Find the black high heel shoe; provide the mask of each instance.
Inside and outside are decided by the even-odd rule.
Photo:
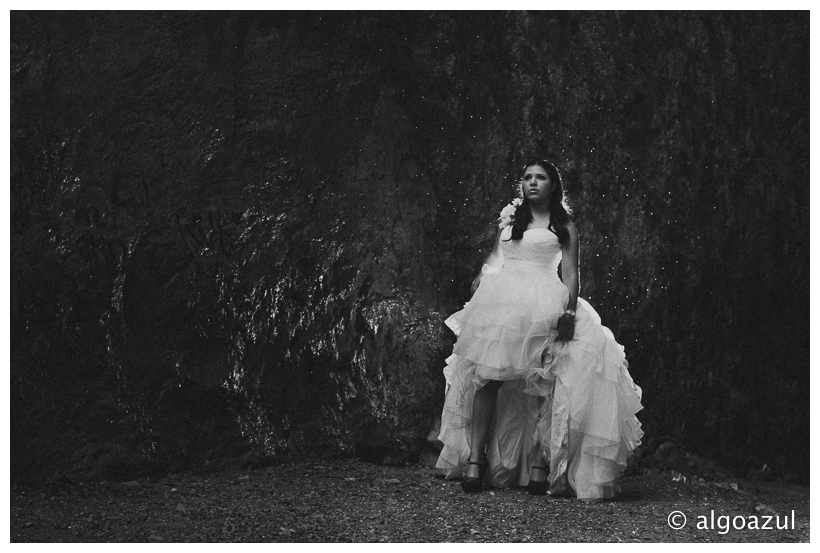
[[[544,467],[534,465],[531,470],[530,479],[527,487],[529,495],[537,495],[542,496],[546,494],[547,490],[547,481],[546,477],[543,481],[537,481],[533,479],[533,473],[536,469],[540,470],[544,472],[545,476],[548,475],[548,470]]]
[[[487,465],[486,461],[482,463],[475,461],[468,461],[466,465],[474,465],[478,466],[478,476],[464,476],[461,483],[462,488],[465,493],[476,493],[481,491]]]

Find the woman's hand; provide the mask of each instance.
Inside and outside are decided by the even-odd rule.
[[[557,326],[558,334],[556,340],[564,342],[572,340],[574,336],[575,322],[575,316],[565,312],[558,320]]]

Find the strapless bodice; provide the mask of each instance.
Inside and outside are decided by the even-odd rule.
[[[550,230],[543,228],[534,228],[526,230],[520,240],[511,240],[511,227],[507,226],[501,233],[501,250],[503,255],[505,268],[512,268],[524,264],[550,270],[555,272],[561,259],[561,246],[557,236]]]

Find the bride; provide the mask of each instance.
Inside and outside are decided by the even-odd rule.
[[[461,478],[464,492],[479,492],[484,484],[494,487],[526,486],[531,494],[572,495],[589,502],[612,497],[620,491],[618,480],[631,453],[640,443],[643,432],[635,413],[641,409],[641,389],[631,380],[623,350],[589,304],[579,297],[578,236],[565,202],[561,178],[555,166],[545,160],[526,164],[519,186],[520,196],[502,211],[495,247],[473,284],[474,294],[465,307],[444,322],[459,336],[444,371],[447,385],[439,438],[444,444],[436,466],[449,478]],[[562,278],[557,275],[560,262]]]

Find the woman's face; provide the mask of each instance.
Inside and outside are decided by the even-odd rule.
[[[539,165],[532,165],[525,169],[521,182],[521,188],[522,196],[528,199],[529,202],[538,204],[547,202],[552,189],[552,182],[545,169]]]

